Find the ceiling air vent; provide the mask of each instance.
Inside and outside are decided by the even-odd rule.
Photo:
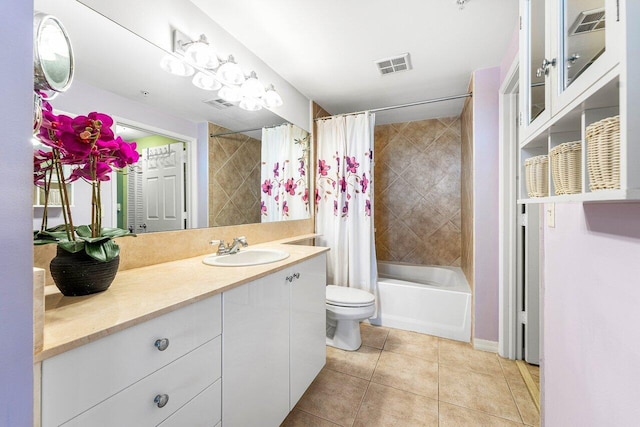
[[[202,101],[206,104],[217,109],[224,109],[235,106],[234,105],[234,104],[227,101],[221,98],[213,98],[215,99],[204,100]]]
[[[410,54],[406,53],[401,55],[389,58],[387,58],[375,61],[376,64],[381,75],[385,75],[398,72],[410,70],[411,69]]]
[[[604,8],[594,9],[580,12],[572,26],[569,35],[578,35],[605,29],[605,12]]]

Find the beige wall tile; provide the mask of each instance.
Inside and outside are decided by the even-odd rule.
[[[376,164],[374,182],[376,199],[374,216],[377,230],[376,245],[378,260],[399,261],[427,265],[451,265],[461,258],[460,237],[460,191],[461,151],[460,120],[456,117],[443,118],[376,126],[375,135]],[[455,233],[441,231],[437,239],[427,239],[443,228],[448,222],[455,226]]]

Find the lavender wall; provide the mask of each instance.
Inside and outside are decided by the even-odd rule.
[[[545,228],[544,359],[544,379],[543,398],[545,425],[637,425],[640,414],[639,396],[640,362],[640,345],[638,327],[640,308],[640,203],[626,204],[556,204],[556,228]]]
[[[474,238],[475,252],[474,271],[475,327],[474,338],[497,342],[498,338],[499,305],[498,300],[498,270],[499,266],[498,229],[498,193],[499,189],[498,172],[499,127],[498,94],[500,82],[500,66],[474,71],[473,113],[474,121],[473,125],[474,203]]]
[[[33,6],[32,2],[21,0],[1,0],[0,5],[0,39],[7,41],[3,48],[3,64],[0,68],[0,118],[0,194],[2,198],[0,213],[0,225],[2,229],[2,238],[0,248],[0,426],[32,426],[33,379],[32,268],[31,218],[32,160],[30,128],[32,124],[32,26]]]
[[[500,64],[500,83],[502,84],[506,75],[514,60],[519,52],[519,25],[516,25],[513,32],[510,42]]]

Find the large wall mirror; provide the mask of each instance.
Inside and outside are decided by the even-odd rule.
[[[245,111],[236,104],[223,102],[215,91],[206,91],[193,85],[190,78],[172,75],[162,70],[159,65],[167,50],[137,33],[126,23],[116,21],[76,0],[34,0],[35,10],[56,16],[67,28],[76,58],[74,84],[51,102],[56,110],[74,115],[97,111],[112,115],[116,121],[116,133],[127,140],[138,142],[141,161],[103,186],[103,225],[129,228],[136,233],[310,218],[308,192],[313,168],[309,168],[309,136],[306,130],[291,124],[273,110]],[[84,208],[85,183],[75,182],[73,191],[77,209]],[[38,228],[41,210],[34,201],[34,228]],[[53,207],[49,213],[49,226],[55,225],[56,211]],[[171,189],[157,187],[162,180],[173,183]],[[147,16],[131,16],[127,19],[146,21]],[[171,213],[158,221],[162,211]],[[74,213],[74,217],[84,218],[82,212]]]

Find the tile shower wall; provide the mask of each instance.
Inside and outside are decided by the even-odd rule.
[[[374,180],[375,202],[374,209],[376,233],[377,260],[396,261],[428,265],[450,265],[459,266],[461,261],[461,215],[460,192],[461,140],[460,120],[457,116],[419,121],[375,126],[375,152],[376,159]]]
[[[468,98],[465,102],[461,116],[461,138],[462,143],[461,158],[462,167],[461,174],[461,223],[462,227],[461,246],[461,267],[470,285],[474,287],[474,247],[473,224],[474,217],[473,192],[473,106],[472,99]],[[473,92],[473,80],[470,85],[469,92]]]
[[[235,134],[224,136],[209,138],[209,226],[221,226],[256,223],[260,221],[260,175],[261,141],[242,134]],[[227,132],[228,130],[214,124],[209,124],[209,130],[210,134]]]

